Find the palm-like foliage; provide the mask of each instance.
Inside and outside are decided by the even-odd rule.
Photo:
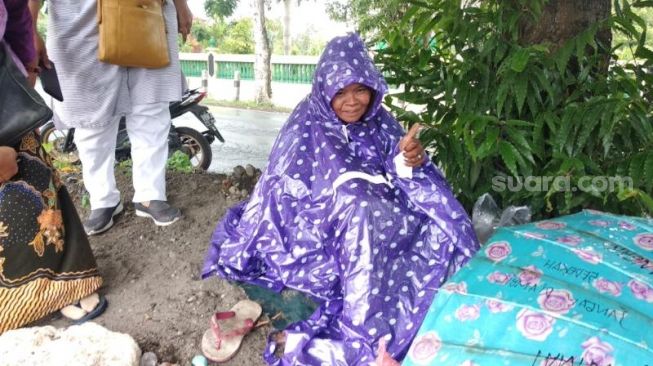
[[[635,6],[649,6],[651,1],[614,1],[615,15],[604,22],[596,23],[560,48],[547,44],[522,45],[519,35],[519,22],[534,20],[544,4],[543,0],[521,1],[485,1],[474,7],[463,7],[455,0],[413,1],[401,21],[383,32],[382,36],[389,46],[377,55],[390,83],[404,86],[404,91],[387,100],[401,120],[420,122],[429,127],[421,136],[468,209],[482,193],[491,192],[499,197],[503,205],[528,204],[538,216],[550,216],[568,213],[583,208],[593,208],[630,214],[653,213],[653,126],[650,106],[653,101],[653,52],[646,47],[646,23],[631,10]],[[612,63],[609,69],[605,68],[605,51],[613,55],[616,49],[596,42],[596,31],[606,26],[636,41],[640,65]],[[570,186],[532,184],[515,192],[499,189],[507,176],[522,183],[527,176],[559,177]],[[632,180],[632,185],[604,187],[602,177],[624,176]],[[420,112],[409,112],[399,106],[398,100],[423,107]],[[436,41],[437,47],[425,47],[432,39]]]

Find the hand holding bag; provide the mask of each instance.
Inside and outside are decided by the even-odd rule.
[[[29,86],[25,77],[14,63],[6,49],[4,44],[0,43],[0,146],[13,146],[17,145],[25,134],[43,125],[52,118],[52,112],[47,106],[40,96],[33,88]]]
[[[170,62],[163,9],[163,0],[97,0],[97,14],[99,30],[98,60],[108,63],[127,67],[160,68],[167,66]]]

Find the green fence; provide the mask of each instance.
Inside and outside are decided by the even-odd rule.
[[[203,61],[187,60],[180,60],[181,66],[182,71],[186,77],[201,77],[202,70],[206,69],[207,62]]]
[[[272,80],[282,82],[291,83],[310,84],[312,81],[316,66],[312,64],[272,64]]]
[[[272,81],[299,84],[311,84],[316,65],[312,64],[289,64],[275,63],[271,65],[272,69]],[[215,78],[233,80],[235,71],[239,69],[241,80],[254,80],[254,62],[215,61],[216,71]],[[195,60],[181,60],[181,66],[182,70],[187,77],[201,77],[202,70],[207,69],[207,62]]]
[[[240,70],[240,80],[254,80],[254,64],[249,62],[232,62],[216,61],[216,70],[217,78],[222,79],[233,79],[236,70]]]

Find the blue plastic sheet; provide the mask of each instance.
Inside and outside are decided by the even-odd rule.
[[[430,161],[413,170],[413,179],[398,178],[393,160],[399,154],[398,143],[404,133],[400,125],[380,104],[388,86],[375,68],[363,43],[357,35],[351,34],[329,42],[318,64],[311,94],[298,105],[281,131],[273,147],[268,164],[249,200],[230,209],[214,231],[203,273],[204,278],[213,275],[266,287],[278,291],[289,287],[309,295],[321,305],[308,320],[292,324],[286,329],[287,339],[283,356],[279,359],[273,355],[275,344],[270,341],[264,357],[269,364],[296,365],[369,365],[375,359],[379,338],[388,339],[388,352],[400,359],[406,352],[439,286],[477,251],[478,244],[468,216],[454,196],[442,175]],[[353,83],[362,83],[374,91],[373,101],[361,122],[346,124],[340,122],[329,103],[337,91]]]
[[[515,227],[501,228],[469,263],[446,283],[436,297],[403,365],[510,366],[518,365],[549,366],[647,366],[653,364],[653,335],[650,331],[653,325],[653,223],[647,220],[607,214],[594,211],[585,211],[577,214]]]

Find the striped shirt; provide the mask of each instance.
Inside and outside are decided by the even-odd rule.
[[[177,39],[177,17],[175,7],[172,0],[166,0],[163,8],[164,12],[170,57],[170,64],[166,67],[158,69],[130,68],[100,62],[97,57],[98,47],[98,28],[96,16],[96,0],[49,0],[49,14],[47,46],[49,56],[56,66],[65,102],[54,102],[55,122],[59,125],[74,127],[102,127],[116,120],[118,116],[130,114],[133,105],[175,101],[181,98],[180,82],[181,78]]]

